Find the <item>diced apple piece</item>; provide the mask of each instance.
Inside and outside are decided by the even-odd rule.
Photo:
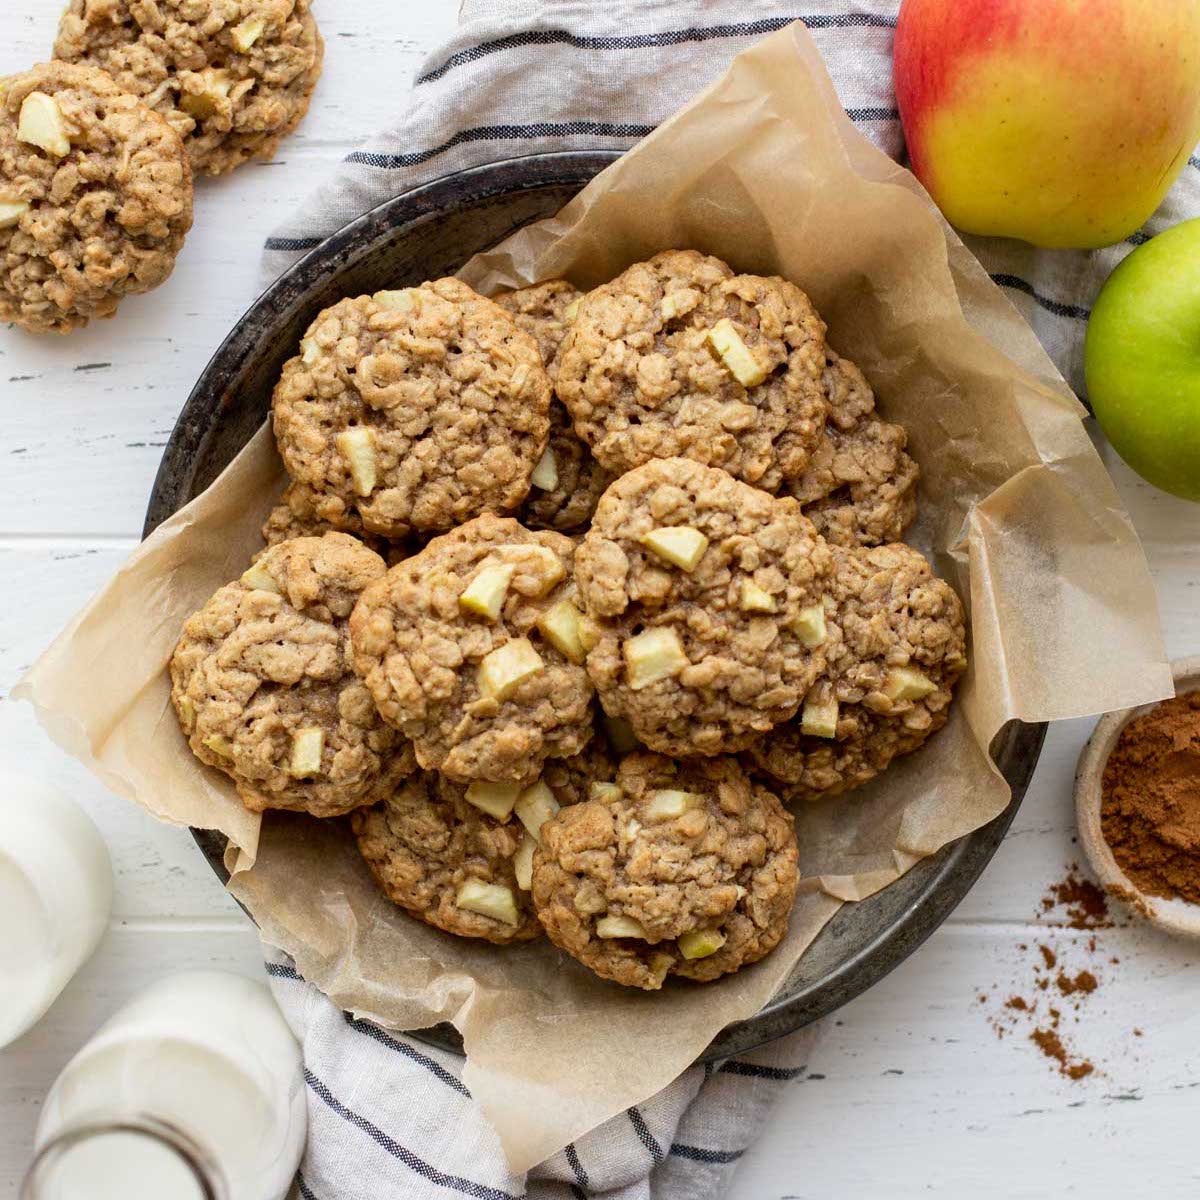
[[[247,587],[276,594],[281,594],[279,586],[266,568],[264,561],[260,560],[245,571],[240,578],[240,582]]]
[[[566,569],[559,555],[546,546],[536,545],[520,546],[525,556],[533,556],[540,564],[539,587],[536,595],[546,595],[560,582],[565,578]]]
[[[456,896],[457,907],[515,927],[520,923],[515,897],[511,889],[502,885],[491,884],[472,879],[461,884]]]
[[[707,339],[731,374],[747,389],[763,383],[770,371],[758,361],[743,340],[737,329],[728,318],[723,318],[707,333]]]
[[[503,701],[511,697],[525,681],[545,669],[543,661],[530,641],[526,638],[513,639],[489,653],[480,663],[478,671],[478,686],[483,695]]]
[[[261,18],[248,18],[231,31],[232,40],[237,50],[242,53],[248,52],[265,30],[265,20]]]
[[[640,749],[642,744],[635,734],[629,722],[622,718],[612,717],[605,714],[602,718],[608,740],[613,751],[619,755],[627,754]]]
[[[662,319],[666,321],[670,320],[677,316],[679,311],[679,300],[677,294],[672,293],[664,296],[660,308]]]
[[[304,365],[312,365],[320,357],[321,351],[320,347],[310,339],[303,339],[300,344],[301,354],[301,360]]]
[[[708,538],[699,530],[688,526],[670,526],[653,529],[641,537],[640,542],[661,559],[689,573],[697,566],[709,544]]]
[[[824,643],[827,635],[825,609],[820,603],[800,609],[792,627],[803,646],[813,648]]]
[[[364,426],[354,426],[338,434],[335,440],[338,451],[347,462],[355,492],[361,496],[370,496],[377,484],[377,461],[374,430]]]
[[[291,758],[288,771],[292,776],[300,778],[320,773],[325,739],[325,731],[318,727],[305,727],[297,731],[293,736]]]
[[[685,959],[694,960],[707,957],[717,952],[727,941],[726,935],[715,929],[692,930],[685,933],[677,939],[677,946]]]
[[[36,146],[52,156],[61,158],[69,153],[71,148],[64,117],[56,100],[46,93],[35,91],[27,95],[22,103],[18,121],[18,140]]]
[[[0,195],[0,229],[10,228],[16,225],[23,214],[29,210],[31,206],[29,202],[22,200]]]
[[[617,784],[610,782],[593,781],[589,785],[589,800],[608,803],[620,800],[623,794],[622,790]]]
[[[213,116],[219,111],[222,101],[228,98],[234,81],[232,76],[223,69],[207,68],[200,73],[204,82],[200,92],[184,91],[179,100],[180,107],[195,119],[202,120]]]
[[[219,756],[232,759],[233,755],[232,746],[224,736],[217,734],[213,734],[202,739],[202,744],[208,749]]]
[[[672,628],[650,628],[627,640],[623,646],[628,686],[633,690],[641,690],[657,681],[675,676],[690,664],[678,635]]]
[[[181,696],[177,703],[177,711],[180,722],[185,731],[190,732],[195,725],[196,711],[194,704],[188,696]]]
[[[492,621],[497,620],[501,612],[514,571],[514,566],[507,564],[487,566],[481,569],[459,597],[458,604],[463,610],[481,615]]]
[[[513,859],[514,875],[519,888],[525,891],[531,890],[533,863],[533,856],[537,846],[537,841],[526,833],[514,854]]]
[[[560,808],[554,794],[546,784],[540,780],[520,793],[515,804],[515,811],[517,816],[533,838],[540,842],[540,833],[543,825],[557,814]]]
[[[885,696],[894,701],[902,701],[919,700],[937,691],[937,685],[919,670],[909,667],[898,667],[890,670],[886,676],[882,690]]]
[[[598,937],[607,939],[616,938],[634,938],[645,939],[646,935],[645,927],[635,919],[620,915],[609,914],[599,919],[596,924],[596,933]]]
[[[743,578],[740,601],[740,606],[743,611],[752,612],[774,612],[778,609],[775,598],[751,580]]]
[[[580,613],[569,600],[562,600],[555,604],[541,616],[537,622],[537,627],[551,644],[571,662],[578,665],[584,662],[586,654],[580,631]]]
[[[828,739],[836,736],[839,713],[839,706],[836,698],[824,701],[815,699],[806,700],[802,710],[801,721],[801,731],[807,735]]]
[[[556,488],[559,482],[559,476],[555,457],[552,448],[547,446],[535,466],[531,476],[532,485],[543,491],[550,491]]]
[[[521,791],[519,785],[508,783],[477,780],[470,783],[465,790],[465,800],[499,821],[507,820]]]
[[[414,309],[416,304],[412,289],[402,289],[404,290],[381,291],[374,294],[372,298],[376,304],[385,309],[397,311],[410,311]]]
[[[643,816],[649,821],[663,821],[676,818],[703,803],[705,799],[703,795],[674,789],[662,789],[652,793],[643,811]]]
[[[601,633],[598,625],[591,618],[581,614],[579,621],[579,636],[580,642],[585,652],[589,652],[599,644]]]
[[[572,323],[577,317],[581,301],[581,298],[576,298],[567,305],[563,312],[563,321],[566,323]]]

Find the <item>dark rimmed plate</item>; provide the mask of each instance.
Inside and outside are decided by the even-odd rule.
[[[338,299],[454,273],[472,255],[492,246],[523,225],[554,213],[617,155],[598,151],[532,155],[456,173],[398,196],[351,223],[316,247],[258,298],[217,351],[189,396],[166,448],[150,500],[144,531],[146,535],[210,484],[266,419],[272,387],[314,315]],[[791,1032],[847,1003],[903,961],[938,927],[966,894],[1000,844],[1033,774],[1046,727],[1013,722],[997,737],[993,755],[1014,793],[1008,809],[993,821],[919,864],[899,881],[864,902],[844,906],[814,942],[780,992],[755,1018],[725,1028],[706,1051],[705,1060],[726,1057]],[[223,840],[206,830],[193,833],[217,875],[224,881]],[[461,1049],[454,1029],[443,1025],[416,1035],[439,1045]]]

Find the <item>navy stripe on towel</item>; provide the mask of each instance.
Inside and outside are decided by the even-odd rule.
[[[528,125],[500,125],[470,128],[460,131],[444,143],[431,149],[401,154],[390,154],[367,151],[355,151],[347,157],[346,162],[385,169],[393,169],[419,165],[461,144],[489,140],[515,140],[584,135],[601,137],[640,138],[654,131],[655,126],[640,124],[617,124],[581,120],[555,123],[541,122]]]
[[[275,978],[283,978],[300,982],[306,982],[293,965],[288,964],[267,962],[263,964],[268,975]]]
[[[297,1188],[303,1200],[316,1200],[316,1197],[302,1175],[298,1172],[296,1176],[296,1180]]]
[[[733,1060],[721,1064],[720,1073],[779,1081],[786,1081],[798,1078],[807,1068],[803,1066],[795,1068],[784,1068],[761,1065]]]
[[[651,1132],[643,1116],[637,1106],[632,1106],[626,1111],[629,1119],[639,1139],[650,1153],[653,1162],[657,1165],[664,1161],[665,1156],[661,1147]]]
[[[304,1067],[304,1075],[307,1085],[331,1110],[365,1134],[390,1155],[402,1162],[412,1171],[432,1183],[480,1200],[520,1200],[508,1192],[440,1171],[400,1144],[370,1121],[344,1106],[311,1071]]]
[[[423,1067],[448,1086],[466,1098],[471,1099],[471,1094],[464,1084],[434,1060],[423,1054],[414,1047],[390,1036],[383,1030],[374,1024],[352,1017],[350,1013],[345,1013],[344,1018],[347,1025],[352,1029],[372,1039]]]
[[[848,13],[784,16],[753,21],[622,36],[579,36],[562,29],[529,31],[482,43],[455,53],[439,66],[418,77],[416,86],[438,80],[455,68],[505,50],[527,46],[559,44],[586,50],[614,50],[651,48],[739,37],[755,36],[774,32],[800,18],[811,29],[876,27],[894,28],[896,19],[873,14]]]
[[[291,238],[278,237],[271,237],[266,240],[266,249],[271,250],[292,252],[309,250],[316,247],[323,239],[319,237]]]
[[[671,1155],[707,1164],[725,1164],[733,1162],[743,1156],[745,1150],[723,1151],[714,1150],[678,1143],[671,1145]]]
[[[1053,300],[1038,293],[1028,281],[1008,274],[992,274],[991,278],[997,285],[1018,291],[1030,297],[1041,307],[1057,316],[1087,321],[1090,315],[1090,309]]]
[[[590,1181],[587,1173],[580,1161],[573,1141],[565,1147],[564,1154],[575,1176],[579,1188],[585,1192],[590,1188]]]

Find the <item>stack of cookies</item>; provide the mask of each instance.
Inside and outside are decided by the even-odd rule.
[[[784,937],[798,882],[798,848],[788,804],[838,795],[872,779],[943,726],[966,659],[962,604],[917,551],[899,541],[915,514],[917,473],[903,429],[880,419],[863,373],[827,347],[824,325],[803,292],[786,280],[745,275],[694,251],[669,251],[585,295],[559,280],[486,300],[453,278],[341,301],[314,319],[274,391],[273,428],[291,483],[264,527],[267,549],[188,621],[171,664],[172,700],[193,752],[232,778],[249,809],[287,808],[326,818],[346,815],[368,869],[395,904],[445,932],[505,945],[545,936],[600,977],[655,990],[671,975],[710,980],[763,957]]]
[[[224,174],[254,157],[268,157],[305,115],[321,69],[324,46],[306,0],[72,0],[60,26],[52,62],[0,81],[0,321],[11,321],[31,332],[69,332],[94,318],[112,316],[122,296],[150,290],[168,278],[192,221],[193,173]]]

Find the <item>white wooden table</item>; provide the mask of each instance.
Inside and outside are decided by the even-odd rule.
[[[1196,947],[1132,927],[1103,932],[1095,955],[1084,951],[1087,935],[1031,923],[1046,887],[1076,858],[1070,790],[1075,759],[1092,723],[1080,720],[1053,728],[1033,786],[999,854],[956,914],[903,967],[829,1021],[803,1081],[781,1085],[782,1099],[761,1141],[744,1159],[731,1194],[739,1200],[862,1198],[977,1194],[982,1197],[1122,1196],[1152,1187],[1165,1198],[1193,1194],[1200,1177],[1194,1134],[1200,1102],[1200,1014]],[[0,328],[0,461],[3,465],[0,571],[7,584],[0,616],[0,687],[5,690],[134,545],[162,447],[196,374],[259,289],[259,250],[268,232],[396,102],[397,86],[452,24],[455,5],[398,0],[320,0],[329,56],[314,111],[273,162],[197,188],[196,225],[173,276],[160,291],[125,303],[118,318],[66,339],[35,339]],[[93,959],[37,1028],[0,1055],[0,1197],[15,1196],[42,1097],[60,1067],[95,1027],[140,986],[173,969],[210,965],[261,974],[260,950],[254,931],[215,881],[185,832],[163,826],[111,796],[49,745],[23,705],[0,708],[3,756],[68,788],[95,816],[113,851],[118,891],[110,932]],[[1200,507],[1170,499],[1143,484],[1104,451],[1153,566],[1172,655],[1200,652]],[[1102,983],[1067,1036],[1098,1072],[1080,1083],[1067,1082],[1021,1033],[1000,1040],[989,1023],[1004,996],[1030,990],[1038,942],[1049,944],[1074,967],[1098,963]],[[0,75],[47,56],[60,0],[7,0],[0,12]]]

